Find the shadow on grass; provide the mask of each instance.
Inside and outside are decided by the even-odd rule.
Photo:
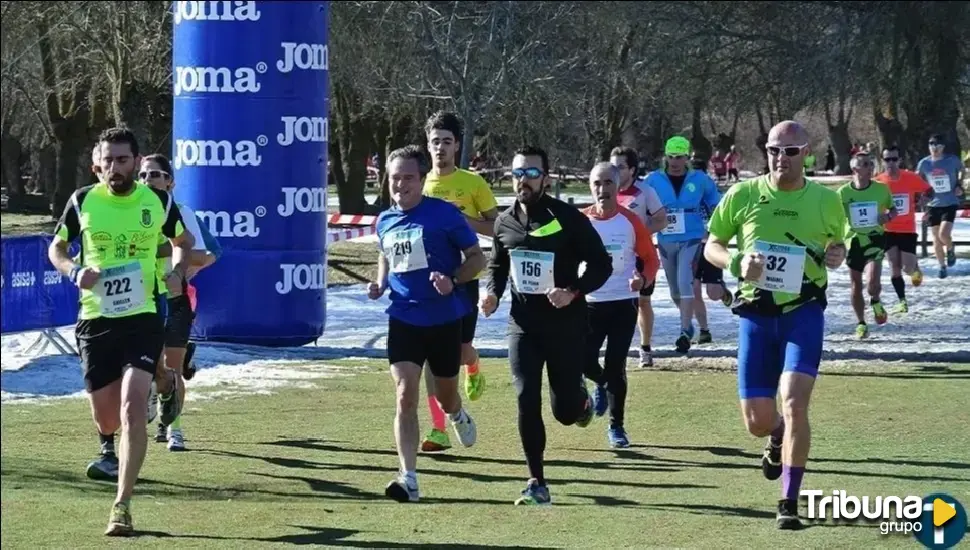
[[[759,509],[731,506],[724,506],[705,504],[658,503],[641,505],[643,507],[662,511],[687,513],[688,514],[708,516],[713,515],[727,517],[738,517],[769,520],[776,517],[775,512],[765,509]],[[802,518],[803,525],[801,530],[819,527],[864,527],[870,529],[876,529],[878,525],[859,522],[855,523],[842,522],[836,523],[818,523]]]
[[[135,538],[154,538],[221,541],[259,542],[298,545],[324,545],[334,547],[406,549],[412,548],[459,549],[482,549],[545,548],[552,549],[556,547],[536,547],[493,545],[473,545],[435,542],[431,544],[411,543],[403,543],[387,541],[344,540],[367,532],[356,530],[305,526],[299,525],[286,525],[292,529],[298,529],[305,532],[271,537],[228,537],[209,535],[175,534],[157,531],[136,531]]]
[[[737,448],[705,446],[632,445],[630,449],[618,450],[569,448],[572,452],[613,453],[619,458],[635,461],[652,462],[648,467],[653,467],[656,463],[682,469],[696,468],[711,469],[742,470],[760,469],[760,456]],[[945,481],[956,482],[967,481],[963,478],[934,475],[925,475],[898,473],[869,472],[853,470],[837,470],[813,467],[814,463],[874,464],[903,467],[938,468],[964,470],[970,469],[970,464],[956,462],[934,461],[900,458],[895,460],[883,458],[853,459],[821,458],[809,457],[809,467],[812,473],[895,479],[913,481]],[[720,462],[710,462],[665,458],[644,453],[638,449],[652,449],[705,452],[720,457],[733,457],[756,462],[748,464]]]

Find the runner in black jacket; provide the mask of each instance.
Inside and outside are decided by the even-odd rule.
[[[543,455],[546,439],[541,410],[542,368],[547,363],[552,412],[561,424],[587,426],[592,419],[593,409],[583,381],[585,342],[588,327],[585,295],[600,288],[612,273],[611,257],[590,221],[575,207],[545,195],[549,170],[548,155],[540,148],[526,147],[515,154],[512,173],[517,200],[496,219],[486,296],[480,308],[487,317],[494,312],[511,276],[512,280],[512,298],[508,340],[510,362],[518,403],[518,427],[531,478],[516,504],[547,504],[551,502],[543,471]],[[580,277],[579,268],[583,261],[586,267]]]

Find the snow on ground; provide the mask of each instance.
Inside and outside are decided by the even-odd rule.
[[[298,348],[272,348],[202,343],[195,354],[200,373],[188,384],[190,398],[195,398],[271,392],[279,387],[310,386],[316,379],[353,374],[354,369],[325,365],[328,360],[352,357],[368,357],[381,364],[386,356],[387,296],[375,302],[367,299],[365,285],[329,287],[326,332],[317,343]],[[885,326],[876,326],[867,305],[871,336],[865,342],[854,339],[855,318],[849,302],[849,275],[846,267],[830,273],[829,306],[826,316],[826,359],[970,363],[970,260],[960,258],[945,280],[937,279],[937,262],[932,257],[919,260],[925,275],[923,284],[915,289],[906,279],[910,311],[903,316],[890,313],[897,301],[889,280],[888,265],[883,268],[883,298],[891,317]],[[48,399],[81,396],[83,389],[79,359],[75,356],[58,355],[52,347],[30,357],[23,352],[37,337],[38,333],[2,335],[0,394],[2,401],[44,401]],[[679,332],[679,314],[670,299],[666,279],[661,269],[654,298],[655,323],[653,345],[660,366],[664,357],[674,356],[673,343]],[[691,356],[734,358],[737,348],[737,318],[719,303],[706,302],[714,343],[692,349]],[[479,319],[476,344],[484,357],[506,357],[505,332],[508,320],[508,293],[493,317]],[[970,220],[960,219],[954,229],[955,240],[970,240]],[[62,327],[58,332],[69,342],[73,342],[73,327]],[[204,389],[201,395],[192,389]]]

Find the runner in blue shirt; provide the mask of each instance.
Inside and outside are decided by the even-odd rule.
[[[944,136],[937,134],[931,137],[929,141],[930,154],[919,161],[916,171],[932,188],[926,218],[933,235],[934,252],[940,266],[939,275],[941,279],[947,277],[947,268],[956,265],[956,255],[952,237],[952,230],[959,204],[964,194],[961,182],[962,165],[957,155],[945,154]]]
[[[427,160],[421,148],[412,145],[393,151],[388,157],[387,166],[391,196],[396,205],[378,216],[376,227],[381,251],[378,264],[377,282],[369,283],[368,294],[369,299],[379,299],[389,287],[390,298],[387,352],[398,400],[395,436],[402,470],[399,476],[386,486],[385,495],[399,502],[419,501],[416,467],[419,433],[417,409],[423,364],[427,363],[435,379],[435,395],[452,422],[458,440],[466,447],[473,445],[477,434],[475,423],[463,408],[458,391],[458,377],[461,361],[462,318],[472,310],[472,304],[462,285],[476,278],[485,266],[486,261],[475,234],[459,209],[446,201],[423,195],[424,179],[429,170]]]
[[[692,320],[694,307],[693,300],[694,260],[698,255],[707,233],[703,212],[704,207],[713,212],[720,199],[716,184],[705,172],[687,168],[691,144],[685,137],[674,136],[665,143],[665,167],[649,174],[645,180],[657,193],[666,210],[668,223],[657,235],[659,252],[672,300],[680,308],[681,332],[675,344],[678,352],[685,353],[689,350],[694,333]]]

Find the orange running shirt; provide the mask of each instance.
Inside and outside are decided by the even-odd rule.
[[[899,179],[893,180],[889,177],[888,172],[881,173],[873,179],[889,186],[898,215],[885,225],[885,231],[895,233],[916,233],[915,212],[917,195],[927,191],[932,188],[917,174],[908,170],[900,170]]]

